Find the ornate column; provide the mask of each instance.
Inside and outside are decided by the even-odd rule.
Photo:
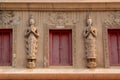
[[[87,60],[87,67],[90,68],[95,68],[97,64],[96,63],[96,41],[97,33],[96,28],[93,27],[92,23],[92,19],[90,18],[90,14],[87,19],[87,27],[85,29],[83,35],[84,33],[85,43],[86,56]]]
[[[36,57],[38,45],[38,39],[39,35],[37,30],[35,26],[35,19],[34,21],[33,16],[30,16],[29,22],[29,26],[25,32],[25,38],[26,46],[27,60],[27,67],[30,68],[35,68],[36,66]]]

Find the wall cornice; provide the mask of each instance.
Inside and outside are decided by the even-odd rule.
[[[49,3],[66,3],[64,2],[69,3],[76,3],[81,2],[79,3],[85,2],[89,2],[87,3],[94,2],[120,2],[120,0],[0,0],[0,2],[8,3],[12,3],[10,2],[14,3],[18,2],[21,3],[19,2],[24,3],[34,3],[32,2],[36,3],[40,2],[41,4],[42,2]]]
[[[53,3],[55,2],[51,3],[44,3],[46,2],[40,3],[41,2],[36,3],[32,2],[34,3],[30,3],[24,2],[25,3],[17,2],[8,2],[10,3],[6,2],[1,2],[0,5],[0,10],[32,10],[47,11],[90,11],[88,10],[93,11],[99,11],[114,10],[120,10],[120,2],[89,2],[75,3],[76,2],[70,3]]]

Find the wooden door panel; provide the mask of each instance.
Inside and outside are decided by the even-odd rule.
[[[117,43],[118,47],[117,49],[118,53],[118,64],[120,64],[120,32],[118,32],[118,45]]]
[[[69,64],[72,65],[72,33],[73,32],[69,33],[69,38],[68,36],[69,44],[68,42],[69,46],[68,44],[69,50],[69,58],[68,56],[69,60]]]
[[[53,35],[52,40],[52,56],[51,54],[52,59],[52,63],[56,64],[55,65],[59,64],[59,34],[53,34],[52,37]]]
[[[50,32],[50,64],[55,66],[58,65],[62,65],[60,66],[65,65],[70,65],[71,64],[70,60],[71,61],[70,59],[72,59],[71,56],[72,58],[71,54],[70,50],[71,52],[71,45],[70,47],[71,43],[70,41],[72,41],[68,39],[72,39],[68,37],[71,37],[68,35],[71,35],[71,31],[68,31],[64,30],[66,31],[62,30],[53,30],[51,31]]]
[[[69,42],[68,37],[68,33],[64,34],[66,33],[62,34],[61,35],[61,42],[59,43],[61,43],[60,47],[61,51],[60,49],[60,54],[61,64],[65,64],[65,65],[69,63],[68,59],[69,60],[68,56],[69,58],[69,46],[68,48]]]
[[[2,49],[3,51],[2,46],[2,33],[0,31],[0,65],[2,62]]]
[[[3,51],[3,64],[5,65],[9,65],[10,61],[10,33],[8,32],[4,32],[3,35],[3,48],[4,46]],[[6,59],[6,57],[7,57],[7,58]]]
[[[111,47],[110,50],[111,48],[110,53],[110,61],[111,65],[119,64],[118,63],[118,47],[117,38],[117,34],[116,33],[112,33],[111,35],[110,33],[110,44],[111,42],[110,47]]]
[[[4,30],[5,29],[1,30],[0,31],[0,66],[10,66],[12,64],[11,60],[12,62],[12,57],[11,59],[12,53],[12,43],[11,45],[12,41],[12,30],[6,30],[8,29]]]
[[[118,34],[118,62],[120,65],[120,31]]]

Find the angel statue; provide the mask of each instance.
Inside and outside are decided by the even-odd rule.
[[[96,41],[97,33],[96,28],[93,27],[92,18],[91,20],[90,16],[88,16],[87,21],[87,26],[84,31],[83,34],[85,39],[85,43],[86,55],[88,64],[87,65],[88,68],[95,68],[97,64],[96,63]]]
[[[25,36],[26,40],[25,39],[26,43],[26,47],[27,59],[27,67],[30,68],[34,68],[36,65],[36,57],[38,45],[38,39],[39,35],[37,30],[35,26],[35,19],[34,21],[33,16],[31,16],[29,20],[29,26],[25,32]]]

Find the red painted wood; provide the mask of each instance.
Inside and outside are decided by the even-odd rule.
[[[120,65],[120,31],[118,34],[118,62]]]
[[[72,31],[70,30],[50,30],[50,65],[72,65],[72,59],[71,61],[72,57],[71,53],[72,54],[71,50],[72,52],[72,48],[71,45],[72,45],[71,41]]]
[[[12,54],[12,43],[11,45],[12,41],[12,30],[11,29],[7,30],[9,29],[1,29],[0,32],[0,66],[10,66],[12,63],[12,56],[11,58]]]
[[[0,31],[0,60],[1,58],[0,63],[1,65],[2,61],[2,33]]]
[[[59,63],[59,56],[60,58],[59,53],[59,48],[60,40],[59,42],[60,36],[59,38],[59,33],[55,32],[57,33],[53,33],[52,37],[53,35],[52,40],[52,57],[51,55],[52,59],[52,64],[58,65]]]
[[[71,43],[69,37],[71,36],[68,36],[72,34],[68,32],[69,33],[65,32],[65,33],[61,33],[61,43],[60,47],[61,51],[60,49],[61,52],[60,53],[61,57],[60,55],[61,59],[60,57],[61,64],[67,65],[68,63],[71,64],[71,62],[69,61],[71,61],[69,57],[70,57],[71,51],[71,47],[68,46],[72,44]],[[68,57],[68,55],[69,55],[69,56]]]
[[[110,59],[110,64],[111,66],[115,66],[120,65],[120,30],[108,30],[108,35],[109,33],[108,37],[109,35],[109,45]]]
[[[117,40],[117,34],[111,34],[110,36],[111,44],[112,42],[111,47],[111,64],[116,65],[114,64],[118,64],[118,49],[117,51],[118,46],[117,43],[118,45]]]

